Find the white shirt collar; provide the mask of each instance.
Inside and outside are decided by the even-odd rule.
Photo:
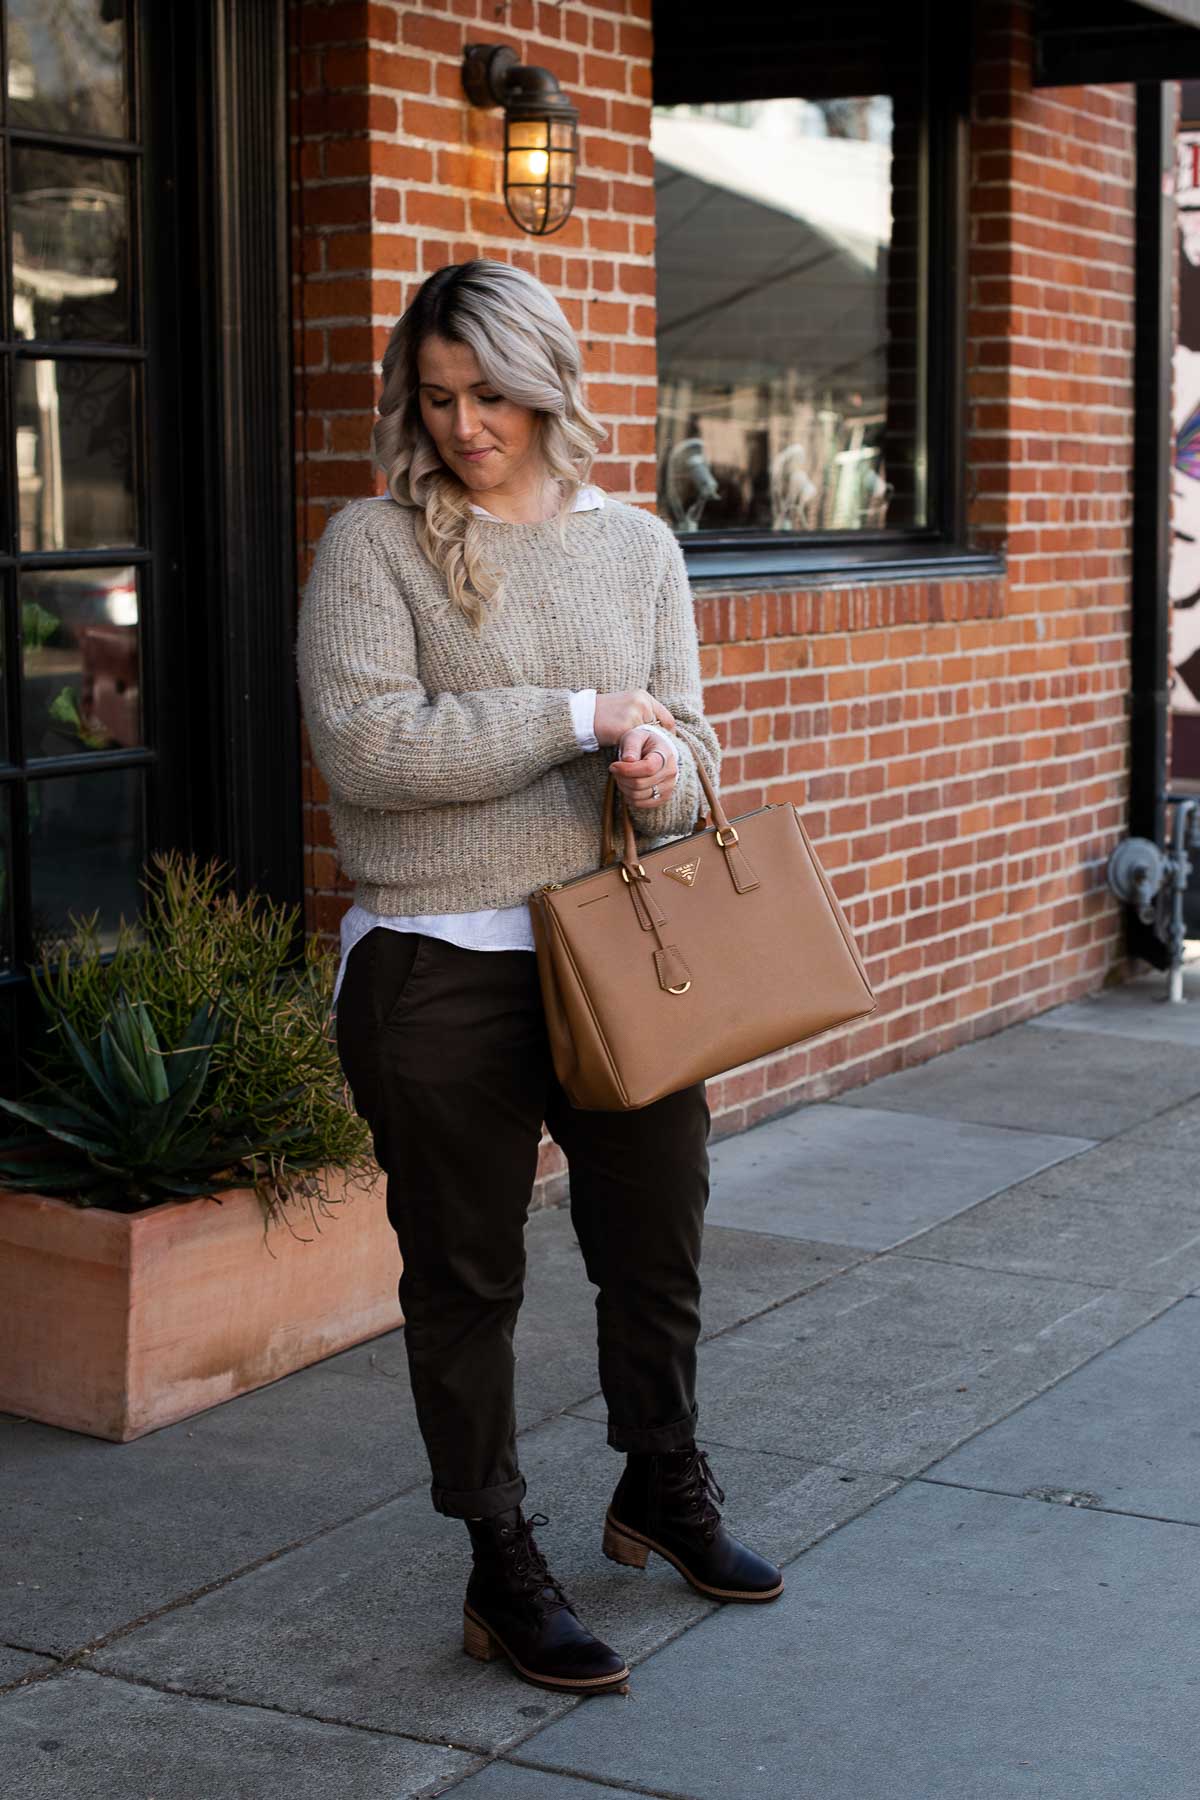
[[[574,512],[598,509],[604,505],[606,496],[603,490],[594,485],[584,485],[577,493],[571,511]],[[499,517],[480,506],[472,504],[471,511],[489,518]]]

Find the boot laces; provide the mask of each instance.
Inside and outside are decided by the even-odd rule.
[[[570,1607],[571,1603],[561,1586],[551,1573],[545,1558],[533,1536],[534,1528],[549,1525],[548,1516],[538,1513],[526,1519],[522,1516],[502,1547],[502,1551],[512,1576],[530,1603],[543,1614]]]
[[[725,1494],[714,1475],[705,1453],[694,1447],[683,1455],[687,1458],[681,1462],[676,1479],[690,1517],[689,1522],[700,1529],[706,1541],[711,1541],[722,1523],[718,1506],[725,1501]]]

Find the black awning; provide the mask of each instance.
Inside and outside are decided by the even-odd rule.
[[[1200,76],[1200,0],[1037,0],[1034,9],[1034,83],[1038,86],[1061,86],[1095,82],[1185,79]]]

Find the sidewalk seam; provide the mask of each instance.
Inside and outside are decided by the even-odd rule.
[[[962,1491],[982,1493],[1033,1505],[1054,1506],[1064,1510],[1138,1519],[1145,1522],[1170,1524],[1200,1531],[1200,1520],[1183,1519],[1170,1516],[1149,1514],[1132,1509],[1098,1503],[1079,1506],[1047,1499],[1037,1494],[1027,1492],[1015,1493],[1011,1490],[990,1487],[975,1483],[954,1481],[948,1478],[931,1475],[922,1475],[911,1478],[914,1482]]]
[[[80,1672],[170,1696],[216,1705],[233,1706],[249,1711],[269,1713],[370,1735],[416,1743],[429,1748],[443,1748],[494,1761],[497,1754],[477,1744],[444,1738],[426,1736],[381,1725],[373,1725],[285,1706],[280,1703],[249,1699],[240,1696],[189,1688],[117,1670],[72,1664]]]
[[[544,1764],[534,1760],[502,1754],[492,1762],[504,1762],[515,1768],[526,1768],[536,1772],[542,1772],[602,1788],[645,1797],[649,1800],[696,1800],[696,1796],[680,1791],[630,1784],[622,1778],[602,1777],[569,1768]]]
[[[1108,1294],[1138,1294],[1147,1298],[1163,1298],[1181,1300],[1195,1297],[1190,1289],[1182,1291],[1128,1286],[1116,1286],[1096,1280],[1091,1281],[1071,1276],[1049,1275],[1035,1271],[997,1266],[967,1261],[960,1258],[921,1255],[898,1247],[887,1254],[941,1267],[960,1268],[986,1274],[1009,1275],[1016,1279],[1047,1282],[1065,1286],[1078,1286]]]

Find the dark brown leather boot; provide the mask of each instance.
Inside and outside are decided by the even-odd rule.
[[[721,1601],[761,1602],[777,1598],[784,1586],[781,1571],[728,1533],[723,1526],[717,1506],[725,1497],[710,1469],[706,1455],[693,1444],[681,1450],[659,1454],[630,1454],[608,1510],[602,1546],[608,1558],[629,1566],[644,1568],[651,1550],[668,1560],[699,1593]]]
[[[630,1672],[618,1653],[586,1631],[574,1613],[569,1600],[551,1574],[533,1536],[533,1526],[549,1523],[540,1513],[526,1520],[518,1507],[489,1519],[465,1521],[472,1540],[474,1561],[464,1604],[464,1651],[485,1662],[501,1650],[521,1677],[539,1686],[573,1692],[624,1691]]]

